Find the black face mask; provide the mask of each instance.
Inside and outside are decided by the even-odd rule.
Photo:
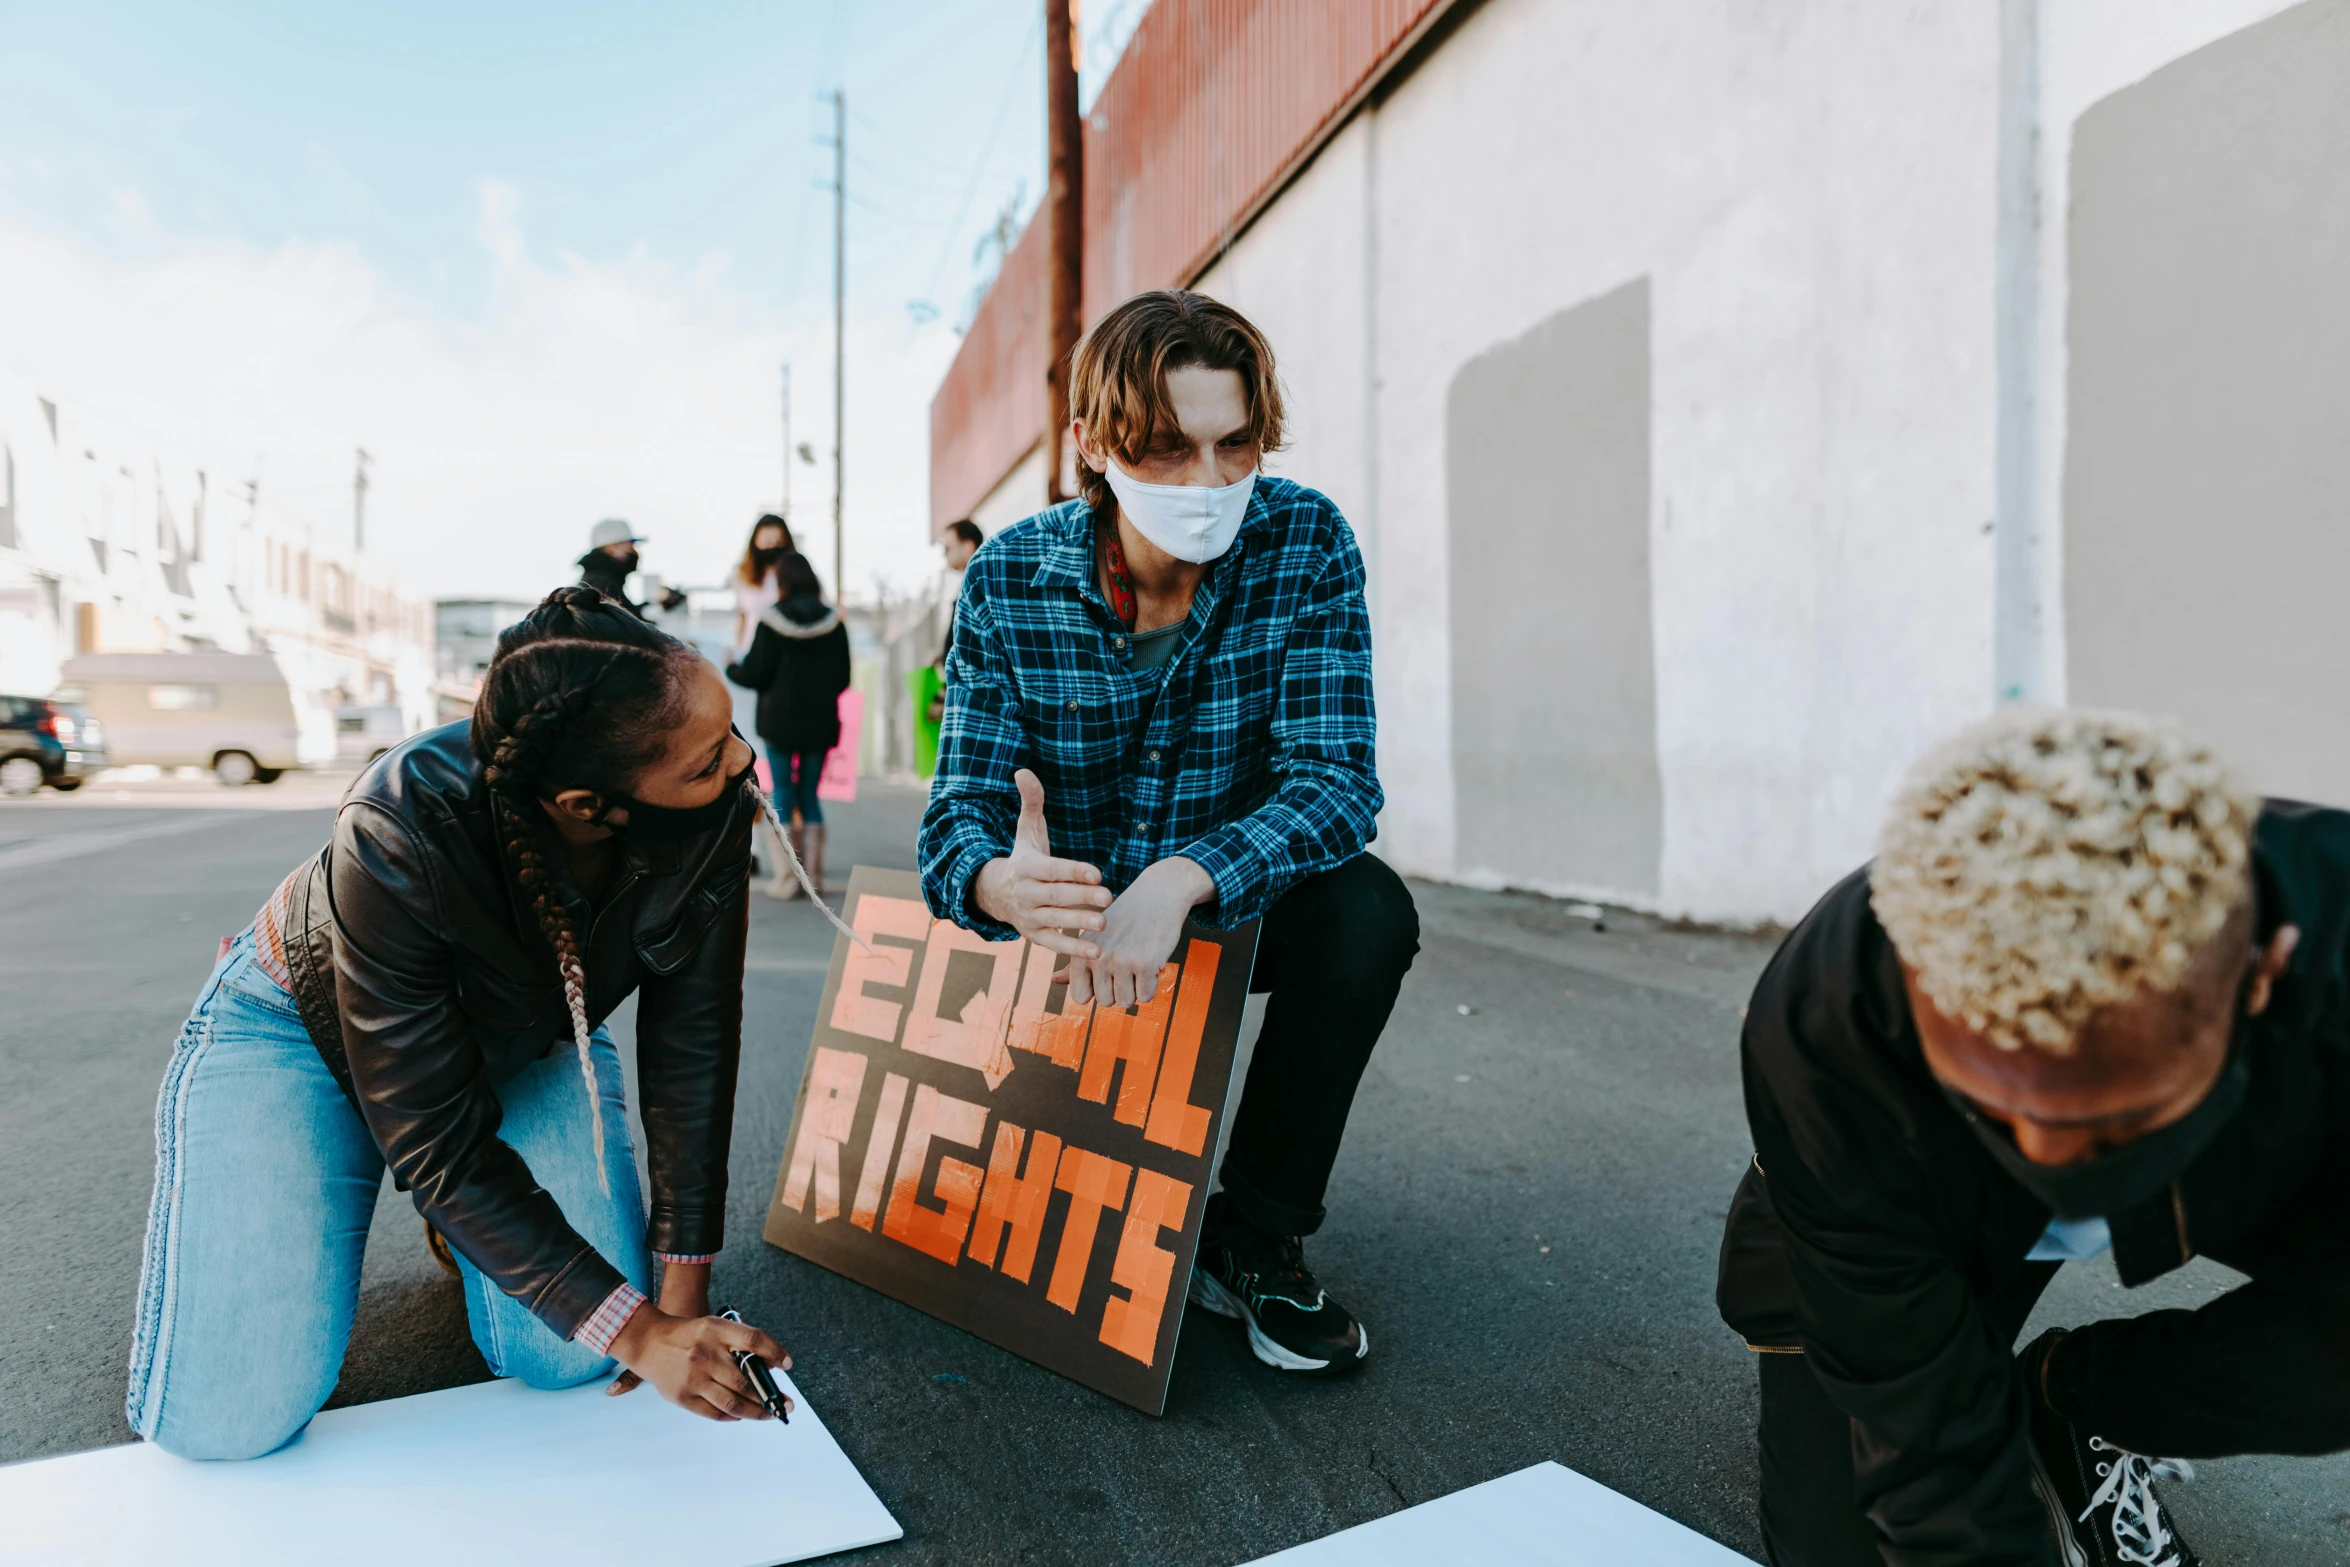
[[[754,558],[762,568],[771,568],[779,564],[787,552],[782,546],[771,548],[762,548],[754,550]]]
[[[744,786],[753,776],[753,767],[747,767],[731,779],[712,801],[698,807],[676,808],[649,805],[625,795],[611,795],[604,810],[619,806],[629,812],[626,824],[610,824],[616,832],[643,842],[670,842],[683,840],[722,830],[736,809]]]
[[[624,576],[636,572],[640,562],[639,553],[632,549],[621,555],[609,557],[612,561],[614,568]]]
[[[2159,1193],[2178,1180],[2246,1100],[2250,1073],[2244,1039],[2246,1020],[2240,1015],[2229,1057],[2217,1081],[2193,1110],[2176,1122],[2086,1161],[2062,1166],[2041,1165],[2025,1157],[2017,1147],[2009,1130],[1951,1089],[1942,1090],[2002,1169],[2064,1220],[2110,1218]]]

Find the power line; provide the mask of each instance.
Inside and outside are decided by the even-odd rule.
[[[974,194],[986,171],[993,148],[1007,118],[1026,67],[1030,49],[1041,41],[1043,22],[1040,14],[1020,50],[964,193],[948,226],[947,235],[924,295],[925,299],[934,300],[956,237]]]

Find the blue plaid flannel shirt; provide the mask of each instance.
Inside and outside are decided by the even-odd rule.
[[[1158,859],[1181,854],[1209,871],[1217,894],[1195,917],[1223,929],[1259,916],[1294,884],[1362,853],[1384,802],[1375,767],[1375,715],[1363,564],[1348,524],[1327,497],[1288,480],[1260,477],[1235,545],[1210,566],[1194,597],[1182,649],[1163,671],[1131,672],[1121,624],[1096,582],[1091,507],[1080,499],[1049,508],[990,539],[969,565],[948,657],[937,772],[918,837],[925,896],[935,915],[998,940],[1016,934],[971,901],[972,878],[989,860],[1009,853],[1019,809],[1013,771],[1032,767],[1042,781],[1053,854],[1093,863],[1117,892]]]

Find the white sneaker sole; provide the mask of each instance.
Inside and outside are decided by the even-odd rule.
[[[1246,1323],[1252,1353],[1262,1362],[1279,1370],[1304,1372],[1329,1370],[1332,1362],[1300,1355],[1275,1341],[1263,1332],[1247,1303],[1198,1266],[1194,1267],[1187,1293],[1189,1300],[1216,1314]],[[1368,1331],[1358,1322],[1358,1362],[1368,1356]]]
[[[2063,1559],[2063,1567],[2092,1567],[2088,1557],[2079,1544],[2070,1520],[2058,1499],[2053,1482],[2039,1453],[2035,1450],[2033,1454],[2033,1486],[2047,1512],[2053,1536]]]

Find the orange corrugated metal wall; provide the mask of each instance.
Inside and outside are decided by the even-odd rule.
[[[1206,268],[1323,130],[1443,0],[1157,0],[1139,27],[1086,122],[1086,310],[1089,321],[1134,292],[1190,280]]]
[[[1040,211],[1008,253],[931,405],[931,510],[934,535],[955,519],[967,515],[1023,457],[1040,436],[1048,413],[1045,387],[1048,229]]]
[[[1188,282],[1207,268],[1329,129],[1423,27],[1455,0],[1155,0],[1085,121],[1084,313],[1088,322],[1136,291]],[[932,405],[933,528],[967,512],[1027,454],[1044,422],[1045,223],[1032,222],[985,303]]]

